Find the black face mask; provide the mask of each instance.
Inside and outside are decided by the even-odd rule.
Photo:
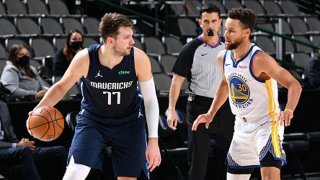
[[[82,49],[83,43],[83,41],[73,41],[73,43],[72,41],[70,45],[73,51],[78,51],[81,47]]]
[[[29,65],[30,59],[30,57],[28,56],[25,56],[18,58],[18,64],[25,67]]]

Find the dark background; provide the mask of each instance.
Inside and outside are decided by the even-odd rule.
[[[299,103],[295,111],[291,126],[290,126],[285,129],[285,133],[320,131],[319,107],[320,97],[320,91],[314,90],[303,90]],[[28,133],[25,126],[29,111],[30,111],[35,107],[38,102],[12,102],[8,104],[16,134],[19,138],[26,137],[32,138]],[[177,167],[183,176],[186,176],[187,168],[186,154],[182,153],[183,154],[173,155],[174,164],[164,155],[162,165],[151,174],[152,179],[170,179],[169,176],[173,179],[177,179]],[[314,172],[319,171],[320,167],[319,160],[320,149],[318,144],[318,148],[304,153],[298,157],[302,163],[305,171],[308,172]],[[174,148],[180,140],[186,140],[186,125],[181,123],[179,129],[168,136],[161,138],[162,143],[168,148]],[[37,146],[41,146],[62,145],[69,148],[73,134],[65,122],[65,128],[61,136],[57,139],[51,142],[42,142],[35,139]],[[79,111],[81,99],[68,99],[61,101],[55,106],[65,117],[67,113],[74,111]],[[220,126],[225,129],[225,134],[226,138],[231,138],[233,130],[233,117],[230,113],[229,109],[225,107],[224,111],[226,119]],[[214,150],[209,158],[209,168],[207,178],[210,179],[215,176],[214,171],[215,167],[215,163],[219,158],[219,152]],[[167,108],[168,102],[168,96],[161,96],[158,97],[160,108],[160,114],[165,118],[164,114]],[[185,112],[185,107],[187,100],[187,96],[181,96],[177,104],[177,108],[183,113]],[[279,101],[281,106],[284,106],[287,100],[287,90],[279,90]],[[112,177],[112,168],[110,158],[107,157],[105,161],[106,167],[105,176]],[[284,170],[287,171],[285,165]],[[164,147],[160,144],[162,149]]]

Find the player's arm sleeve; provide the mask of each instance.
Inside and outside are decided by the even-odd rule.
[[[151,79],[143,82],[139,82],[141,91],[143,98],[145,110],[146,119],[148,131],[148,137],[151,138],[158,138],[158,134],[159,114],[159,110],[158,99],[157,99],[155,87],[153,78]]]

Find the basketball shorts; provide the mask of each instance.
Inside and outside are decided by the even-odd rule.
[[[111,143],[112,152],[111,155],[115,177],[121,176],[138,177],[143,170],[148,178],[147,163],[145,155],[147,142],[146,141],[145,120],[143,115],[139,114],[139,111],[136,112],[124,118],[112,119],[97,119],[93,120],[83,115],[79,115],[75,132],[69,152],[68,159],[72,156],[74,157],[75,163],[85,165],[95,169],[103,170],[102,168],[106,146]]]
[[[260,161],[265,157],[268,152],[270,152],[275,160],[281,160],[283,165],[286,163],[285,158],[285,153],[282,146],[284,127],[279,124],[274,122],[270,116],[266,116],[258,120],[252,119],[248,120],[248,119],[236,116],[233,139],[232,140],[227,157],[228,168],[240,169],[251,168],[256,168],[260,167]]]

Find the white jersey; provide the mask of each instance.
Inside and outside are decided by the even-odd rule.
[[[234,61],[231,50],[226,50],[224,57],[224,74],[227,80],[229,89],[229,101],[232,112],[236,115],[233,140],[232,140],[227,158],[229,167],[235,168],[239,168],[239,166],[247,167],[252,167],[259,166],[260,162],[265,156],[269,152],[277,159],[285,163],[285,154],[281,145],[283,139],[284,127],[274,122],[280,110],[278,100],[278,90],[276,81],[272,79],[265,81],[260,80],[253,74],[252,67],[253,59],[256,53],[263,50],[251,43],[251,46],[247,54],[241,59],[236,62]]]
[[[266,116],[271,115],[278,113],[279,106],[278,99],[278,90],[276,81],[272,79],[265,81],[260,80],[253,74],[252,67],[252,62],[254,57],[257,52],[262,51],[260,48],[253,44],[251,46],[247,54],[241,59],[236,62],[233,58],[231,50],[226,50],[224,57],[224,74],[227,80],[229,88],[229,101],[232,112],[237,116],[249,120],[258,120]]]

